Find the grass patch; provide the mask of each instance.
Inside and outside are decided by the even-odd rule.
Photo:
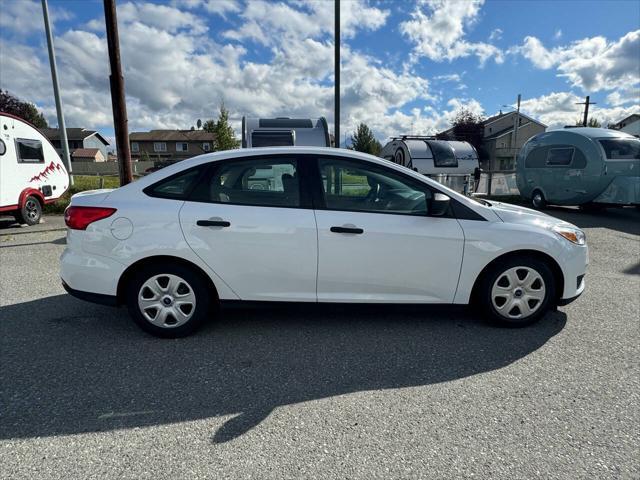
[[[118,188],[120,184],[118,177],[80,176],[74,176],[74,185],[59,199],[55,202],[44,206],[44,214],[62,214],[70,202],[71,196],[77,193],[85,191],[94,190],[101,188],[100,181],[102,178],[104,181],[102,188]]]

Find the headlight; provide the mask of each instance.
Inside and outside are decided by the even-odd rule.
[[[580,245],[584,245],[586,242],[586,236],[582,230],[575,228],[561,225],[553,226],[553,231],[567,240],[575,244]]]

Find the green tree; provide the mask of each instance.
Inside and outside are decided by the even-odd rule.
[[[48,124],[43,114],[31,103],[22,101],[6,92],[0,89],[0,111],[20,117],[38,128],[47,128]]]
[[[239,148],[240,142],[236,137],[233,129],[229,123],[229,112],[222,102],[217,122],[211,119],[205,121],[202,125],[202,130],[213,133],[215,136],[213,143],[213,150],[216,151],[227,150]]]
[[[351,138],[351,144],[350,149],[378,156],[382,147],[380,142],[375,137],[370,128],[365,123],[360,123],[357,128],[355,134]]]
[[[462,107],[456,114],[452,122],[452,132],[450,135],[440,134],[436,137],[444,140],[455,140],[468,142],[475,147],[479,153],[482,149],[482,142],[484,134],[484,127],[482,123],[485,118],[480,114],[476,114],[469,109]]]
[[[601,122],[596,118],[594,117],[590,117],[587,123],[587,127],[597,128],[601,128],[602,126]],[[583,126],[583,119],[577,119],[576,122],[576,126]]]

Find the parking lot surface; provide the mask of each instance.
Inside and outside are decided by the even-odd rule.
[[[639,478],[640,426],[639,336],[640,308],[640,213],[628,209],[589,214],[566,208],[548,211],[586,230],[591,259],[586,293],[574,303],[547,315],[540,323],[525,329],[500,329],[487,325],[474,310],[461,308],[377,308],[314,307],[223,310],[221,317],[190,338],[164,341],[144,334],[130,321],[125,310],[89,304],[65,295],[58,278],[58,260],[65,242],[62,220],[55,216],[33,229],[15,228],[0,220],[0,477],[14,479],[83,478],[368,478]]]

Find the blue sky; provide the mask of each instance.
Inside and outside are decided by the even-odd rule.
[[[343,131],[351,132],[358,122],[367,122],[381,139],[399,133],[431,133],[446,128],[461,106],[490,116],[523,94],[523,110],[554,128],[575,121],[581,110],[575,103],[588,94],[597,102],[593,114],[606,124],[640,110],[640,1],[424,0],[419,2],[342,0]],[[333,123],[332,1],[173,0],[150,2],[117,0],[131,131],[155,128],[189,128],[199,118],[212,118],[223,99],[236,126],[243,115],[268,116],[325,116]],[[67,125],[98,129],[113,137],[102,1],[48,0],[55,24],[55,40]],[[0,0],[0,87],[37,104],[55,125],[55,114],[39,0]]]

